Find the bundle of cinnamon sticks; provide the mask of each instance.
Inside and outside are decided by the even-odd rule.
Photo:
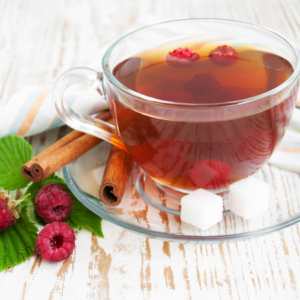
[[[23,165],[21,170],[24,177],[31,181],[41,181],[51,175],[64,166],[68,164],[82,155],[101,142],[103,140],[88,134],[74,130],[42,152],[24,165]],[[129,154],[123,150],[116,147],[112,145],[101,184],[99,190],[99,198],[105,205],[114,206],[120,204],[129,178],[134,164],[133,160]],[[97,118],[106,121],[111,120],[111,115],[109,111],[104,111],[97,116]]]

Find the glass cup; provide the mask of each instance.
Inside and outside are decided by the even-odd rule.
[[[277,33],[262,27],[236,21],[212,19],[191,19],[167,22],[142,28],[121,38],[111,45],[104,55],[102,63],[103,73],[87,68],[74,68],[61,75],[55,83],[53,95],[57,112],[61,119],[72,128],[101,138],[129,152],[144,172],[162,189],[183,193],[188,193],[199,188],[203,188],[218,193],[226,190],[230,184],[254,174],[266,163],[281,140],[288,125],[296,102],[300,67],[299,60],[299,49],[289,41]],[[178,40],[197,38],[204,40],[212,37],[217,38],[232,37],[241,43],[245,41],[250,42],[261,50],[273,53],[286,59],[292,66],[294,71],[290,77],[278,87],[257,96],[241,100],[222,103],[184,103],[172,102],[154,98],[141,94],[121,84],[113,75],[114,68],[120,63],[146,50]],[[70,107],[63,97],[65,89],[76,82],[88,84],[99,92],[107,100],[116,125],[111,124],[77,112]]]

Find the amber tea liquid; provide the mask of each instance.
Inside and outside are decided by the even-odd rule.
[[[194,190],[200,188],[211,190],[219,190],[238,180],[253,174],[266,162],[281,139],[290,119],[296,96],[296,89],[290,97],[283,99],[281,103],[261,112],[241,118],[209,122],[201,120],[179,122],[175,120],[166,120],[132,110],[121,104],[121,101],[108,92],[108,97],[117,119],[119,132],[126,147],[137,163],[153,178],[164,184],[183,190]],[[264,52],[251,45],[230,45],[230,40],[226,44],[233,48],[236,56],[224,64],[214,60],[211,54],[222,42],[180,41],[172,44],[162,45],[123,61],[114,68],[113,74],[123,85],[139,93],[158,99],[180,103],[192,103],[220,105],[262,94],[275,88],[288,79],[294,71],[291,64],[283,58],[271,53]],[[194,61],[183,60],[181,65],[171,62],[169,54],[176,48],[190,48],[195,58]]]

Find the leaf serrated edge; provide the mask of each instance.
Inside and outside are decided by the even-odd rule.
[[[0,256],[0,271],[3,271],[5,269],[21,263],[25,261],[34,253],[35,247],[35,241],[37,237],[38,233],[38,228],[36,227],[34,222],[32,222],[28,214],[28,208],[26,205],[22,210],[20,217],[15,224],[5,230],[1,232],[2,237],[0,240],[0,252],[4,253],[5,249],[3,242],[3,236],[6,241],[9,245],[10,250],[9,253],[15,252],[17,256],[22,256],[12,259],[11,254],[10,257],[5,259],[4,255]],[[12,241],[11,235],[17,236],[22,243],[20,248],[23,248],[23,253],[18,252],[15,250],[20,250],[15,247]],[[19,233],[26,231],[23,222],[27,223],[26,230],[27,235],[23,235]],[[34,244],[30,247],[28,240],[32,240]]]
[[[5,174],[0,177],[6,178],[4,180],[0,180],[0,187],[8,191],[25,188],[30,182],[28,179],[24,178],[21,172],[21,166],[28,161],[33,157],[33,150],[29,143],[22,137],[19,137],[11,135],[7,135],[0,139],[0,174]],[[7,179],[8,174],[9,178]]]

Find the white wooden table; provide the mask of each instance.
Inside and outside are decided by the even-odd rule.
[[[67,260],[61,263],[51,264],[34,255],[26,262],[0,273],[0,299],[140,299],[208,299],[247,299],[297,299],[300,291],[300,225],[298,224],[281,231],[255,239],[227,244],[201,245],[179,244],[150,239],[125,230],[103,220],[103,229],[106,239],[99,239],[87,231],[82,230],[77,233],[76,248],[74,254]],[[108,0],[73,1],[57,0],[48,1],[34,0],[0,0],[0,109],[8,103],[10,97],[22,87],[50,82],[61,72],[77,65],[85,64],[96,52],[99,47],[117,38],[139,18],[143,20],[149,13],[162,20],[193,17],[209,17],[235,19],[266,26],[292,38],[300,38],[300,0],[257,0],[247,1],[235,0],[211,1],[199,0]],[[28,139],[37,153],[41,151],[67,132],[69,128],[63,127]]]

